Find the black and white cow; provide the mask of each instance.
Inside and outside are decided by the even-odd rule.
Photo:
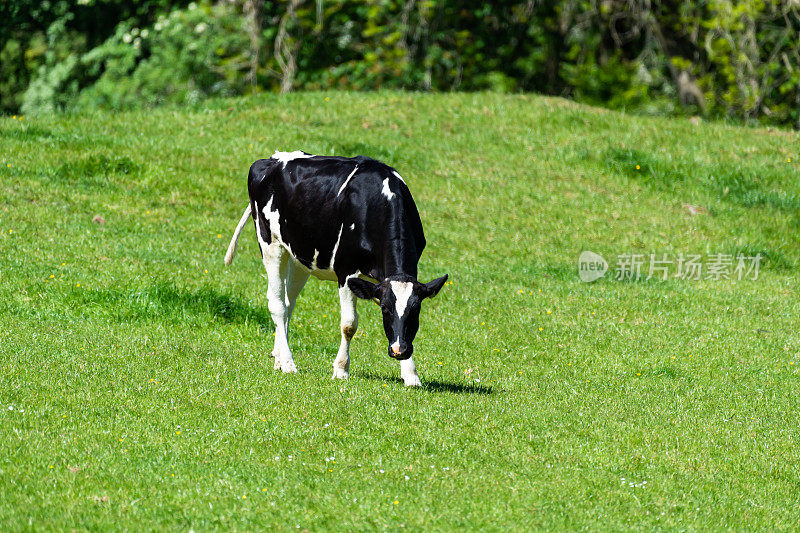
[[[226,266],[232,262],[239,236],[251,214],[268,277],[268,305],[275,325],[274,368],[287,372],[297,372],[287,340],[290,318],[298,296],[309,276],[338,282],[341,308],[341,344],[333,366],[333,379],[349,378],[349,346],[358,324],[356,297],[373,300],[382,308],[384,329],[389,343],[388,355],[400,361],[401,375],[407,386],[419,386],[420,382],[412,357],[413,341],[418,330],[422,299],[436,295],[447,280],[447,275],[427,283],[417,281],[417,265],[426,243],[418,211],[407,186],[398,172],[383,163],[367,157],[314,156],[301,151],[275,153],[270,159],[257,160],[250,168],[248,183],[250,202],[235,231],[225,258]]]

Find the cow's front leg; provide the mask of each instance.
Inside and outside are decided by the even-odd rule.
[[[275,358],[274,368],[287,373],[292,372],[298,372],[288,345],[287,331],[289,310],[290,305],[286,293],[286,280],[288,261],[288,252],[278,243],[272,242],[263,251],[263,259],[268,277],[268,305],[275,327],[275,344],[272,354]]]
[[[407,360],[400,360],[401,376],[406,386],[418,387],[421,386],[421,382],[417,373],[415,365],[413,361],[413,357],[408,358]]]
[[[333,363],[333,374],[332,379],[347,379],[349,376],[349,362],[350,364],[349,351],[350,341],[357,331],[358,323],[358,316],[356,308],[356,295],[349,289],[346,283],[339,288],[339,292],[341,311],[340,328],[342,337],[338,353],[336,358]]]

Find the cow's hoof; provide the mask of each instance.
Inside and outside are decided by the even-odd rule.
[[[349,372],[346,370],[342,368],[338,368],[334,367],[333,372],[332,379],[339,379],[344,380],[349,378]]]
[[[293,360],[288,360],[290,361],[285,361],[281,364],[281,368],[284,374],[285,373],[297,373],[298,371],[296,366]]]
[[[414,375],[415,376],[403,377],[405,385],[408,387],[421,387],[421,382],[418,376]]]

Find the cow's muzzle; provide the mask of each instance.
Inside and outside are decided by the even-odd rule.
[[[388,348],[388,354],[390,357],[400,361],[409,359],[412,355],[413,351],[413,347],[411,345],[405,346],[401,344],[400,346],[393,345]]]

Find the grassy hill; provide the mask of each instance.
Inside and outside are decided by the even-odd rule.
[[[799,134],[669,119],[633,117],[550,98],[485,94],[313,93],[219,101],[193,109],[0,120],[0,523],[7,529],[290,529],[294,530],[433,529],[797,529],[800,452],[797,443],[800,367],[798,268],[800,256]],[[246,201],[247,166],[277,149],[376,157],[397,168],[407,181],[421,212],[428,242],[420,267],[423,281],[449,272],[452,282],[424,307],[414,355],[424,387],[416,391],[403,387],[396,362],[389,360],[377,306],[362,301],[349,382],[330,381],[331,365],[339,345],[337,286],[311,279],[299,299],[290,340],[300,374],[282,375],[271,370],[272,327],[265,297],[266,280],[251,226],[245,230],[235,264],[223,267],[225,249]],[[713,253],[765,257],[758,279],[680,279],[629,281],[612,279],[617,254],[701,255],[706,267]],[[579,281],[577,256],[586,249],[603,255],[613,271],[593,284]]]

